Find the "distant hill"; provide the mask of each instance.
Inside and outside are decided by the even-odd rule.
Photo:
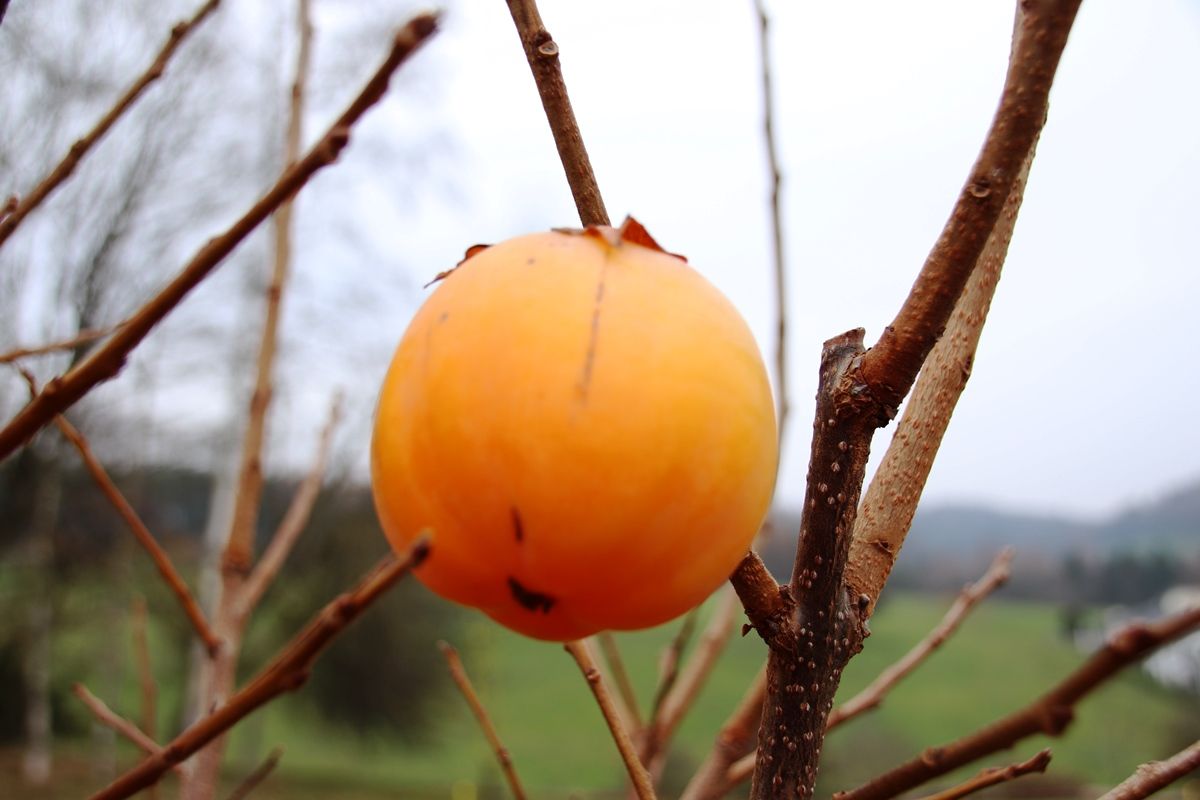
[[[1200,561],[1200,479],[1166,494],[1159,499],[1126,509],[1101,522],[1088,522],[1064,516],[1025,513],[965,504],[934,506],[919,509],[897,564],[895,582],[915,588],[952,588],[977,575],[1001,547],[1012,545],[1016,550],[1013,585],[1015,592],[1043,596],[1039,588],[1059,575],[1066,558],[1079,558],[1096,563],[1124,554]],[[799,511],[780,509],[772,513],[773,534],[762,555],[777,577],[789,575],[800,518]]]

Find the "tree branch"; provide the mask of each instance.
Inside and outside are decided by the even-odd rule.
[[[534,0],[506,0],[533,75],[580,218],[583,225],[609,225],[610,221],[568,96],[559,61],[559,47],[545,28]]]
[[[956,800],[995,785],[1033,773],[1044,773],[1051,760],[1051,749],[1043,749],[1028,760],[1007,766],[986,768],[972,778],[957,786],[928,796],[922,800]]]
[[[739,783],[750,777],[754,767],[755,755],[753,751],[767,685],[765,668],[760,670],[738,707],[722,727],[711,751],[681,795],[680,800],[718,800]]]
[[[283,748],[275,747],[270,752],[265,760],[253,771],[247,775],[228,797],[227,800],[243,800],[274,771],[283,755]]]
[[[1003,211],[1009,195],[1047,118],[1049,90],[1081,0],[1023,0],[1001,102],[983,147],[941,235],[921,271],[905,303],[860,366],[862,378],[884,410],[893,416],[942,332]]]
[[[156,739],[158,686],[154,678],[148,639],[148,616],[147,607],[144,597],[137,595],[133,602],[131,620],[134,656],[142,700],[142,729],[151,740]]]
[[[975,354],[1008,250],[1034,154],[1031,150],[1019,173],[1000,217],[947,327],[920,374],[890,444],[863,498],[855,527],[847,573],[851,594],[870,598],[866,614],[870,616],[907,535],[940,444],[972,370]]]
[[[628,733],[623,726],[615,705],[599,670],[585,642],[579,640],[565,643],[564,647],[577,663],[591,690],[610,730],[634,787],[639,800],[655,800],[655,793],[649,773],[639,759],[634,745]]]
[[[503,745],[487,711],[474,689],[467,674],[456,649],[444,641],[439,641],[438,646],[446,660],[451,675],[466,700],[485,735],[498,761],[515,800],[524,800],[525,794],[508,749]]]
[[[114,329],[109,328],[85,330],[70,338],[30,348],[15,348],[0,355],[0,364],[8,364],[29,357],[47,354],[65,350],[73,350],[83,345],[104,337],[112,333]]]
[[[163,579],[176,597],[184,613],[211,657],[222,644],[168,555],[117,487],[94,454],[89,444],[82,434],[61,415],[56,415],[55,421],[62,435],[77,449],[91,477],[124,521],[138,542],[151,558]]]
[[[75,403],[98,383],[114,376],[121,370],[128,355],[162,319],[224,259],[253,230],[282,203],[302,188],[313,174],[334,162],[349,141],[351,129],[367,110],[384,96],[392,74],[437,28],[437,15],[421,13],[397,33],[391,50],[383,63],[339,118],[298,163],[286,170],[274,186],[222,235],[209,241],[191,260],[170,284],[125,322],[115,334],[67,373],[53,380],[0,431],[0,460],[7,457],[59,413]]]
[[[633,737],[639,735],[645,727],[639,708],[636,695],[622,656],[614,636],[608,631],[602,631],[594,636],[612,676],[617,692],[614,698],[623,721]]]
[[[149,67],[126,91],[85,136],[75,142],[61,161],[24,199],[17,202],[10,212],[0,217],[0,247],[6,241],[28,214],[36,208],[61,184],[70,176],[87,153],[134,103],[145,89],[163,75],[168,63],[186,37],[216,9],[221,0],[207,0],[189,20],[177,23],[171,30],[169,37]]]
[[[783,442],[789,413],[787,355],[787,305],[785,259],[781,213],[781,187],[782,181],[774,125],[774,105],[770,56],[770,22],[764,0],[753,0],[758,19],[763,106],[763,139],[767,157],[770,186],[770,199],[773,260],[775,283],[777,328],[776,335],[776,390],[779,439]]]
[[[149,755],[158,755],[164,749],[132,722],[117,714],[79,682],[72,685],[72,691],[84,704],[99,722],[122,736]],[[178,772],[183,772],[177,764],[171,768]]]
[[[323,650],[387,590],[429,556],[430,548],[428,535],[423,535],[400,557],[389,555],[363,577],[357,585],[325,606],[281,651],[258,675],[216,710],[194,723],[160,751],[119,777],[106,788],[92,795],[90,800],[117,800],[128,797],[158,781],[165,772],[181,762],[255,710],[280,695],[300,688],[306,681],[313,666]]]
[[[1037,734],[1059,737],[1073,720],[1075,704],[1122,669],[1200,627],[1200,607],[1151,623],[1135,623],[1122,629],[1064,680],[1048,692],[1025,707],[1008,715],[965,737],[940,747],[929,748],[919,756],[853,790],[834,794],[834,800],[885,800],[987,755],[1013,746],[1024,738]]]
[[[996,557],[986,572],[977,582],[964,588],[938,625],[923,639],[899,660],[887,668],[867,687],[846,702],[834,709],[827,721],[827,731],[879,705],[890,690],[936,650],[954,633],[969,613],[976,605],[1008,580],[1013,552],[1011,548],[1005,548]]]
[[[1200,741],[1197,741],[1174,756],[1164,761],[1153,761],[1140,765],[1132,776],[1099,798],[1099,800],[1139,800],[1152,794],[1200,768]]]
[[[240,610],[243,615],[248,614],[257,604],[278,573],[308,522],[319,494],[332,444],[333,434],[341,418],[341,398],[339,394],[331,405],[328,419],[322,431],[314,463],[296,491],[283,518],[262,555],[242,588],[239,599]]]

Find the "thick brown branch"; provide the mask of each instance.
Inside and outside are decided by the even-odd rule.
[[[775,355],[777,408],[779,439],[783,440],[789,413],[787,369],[787,305],[785,260],[781,211],[781,189],[782,181],[774,125],[774,106],[770,52],[770,21],[763,0],[753,0],[758,19],[763,107],[763,131],[770,183],[770,198],[773,264],[774,268],[777,330]]]
[[[956,800],[1003,782],[1007,782],[1032,773],[1044,773],[1051,760],[1052,755],[1050,749],[1043,749],[1028,760],[1007,766],[986,768],[970,779],[949,789],[927,796],[922,800]]]
[[[357,585],[325,606],[258,675],[221,706],[189,727],[159,752],[128,771],[107,787],[91,796],[91,800],[117,800],[128,797],[158,781],[164,773],[222,734],[240,720],[279,695],[298,689],[305,683],[315,662],[324,649],[386,591],[428,556],[430,549],[428,536],[421,536],[402,557],[389,556],[363,577]]]
[[[526,795],[516,772],[514,764],[508,749],[503,745],[487,711],[474,689],[456,650],[445,641],[439,641],[438,646],[446,660],[452,677],[471,709],[495,755],[515,800],[524,800]]]
[[[145,89],[163,75],[168,63],[188,34],[209,16],[219,4],[220,0],[207,0],[190,19],[176,24],[172,29],[166,42],[149,67],[126,91],[85,136],[75,142],[64,157],[47,176],[6,214],[0,217],[0,247],[6,241],[27,215],[40,205],[54,190],[70,176],[87,153],[131,106]]]
[[[866,614],[870,616],[907,535],[940,444],[971,373],[975,354],[1008,250],[1034,154],[1031,150],[1006,201],[1005,207],[960,298],[944,335],[931,352],[916,382],[894,436],[864,496],[856,521],[846,579],[852,593],[870,598]]]
[[[1000,105],[981,151],[941,235],[898,314],[860,365],[862,378],[886,413],[894,415],[947,323],[963,289],[1001,215],[1010,192],[1046,120],[1049,90],[1081,0],[1024,0]]]
[[[72,686],[73,693],[80,699],[99,722],[110,728],[149,755],[159,755],[163,749],[153,739],[131,722],[112,711],[104,702],[92,694],[82,684],[76,683]],[[171,768],[180,773],[182,769],[176,764]]]
[[[618,712],[606,685],[586,643],[582,641],[573,641],[565,644],[565,649],[574,659],[588,683],[613,737],[639,800],[654,800],[655,794],[650,775],[639,759],[636,749],[628,732],[623,726]]]
[[[1140,765],[1132,776],[1099,798],[1099,800],[1141,800],[1200,768],[1200,740],[1167,760],[1150,762]]]
[[[1153,623],[1137,623],[1124,628],[1063,681],[1046,694],[1024,707],[963,738],[940,747],[929,748],[921,755],[853,790],[836,794],[834,800],[882,800],[893,797],[982,757],[1011,747],[1025,738],[1037,734],[1060,736],[1073,719],[1075,704],[1122,669],[1200,627],[1200,607]]]
[[[174,280],[124,323],[112,337],[64,375],[53,380],[0,431],[0,460],[7,457],[59,413],[77,401],[101,381],[111,378],[121,370],[128,355],[160,321],[260,224],[282,203],[294,195],[319,170],[335,162],[349,140],[351,129],[367,110],[384,96],[393,72],[437,29],[437,15],[423,14],[415,17],[397,33],[391,50],[383,63],[340,117],[298,163],[286,170],[274,186],[222,235],[209,241],[180,272]]]
[[[581,221],[584,226],[611,224],[573,111],[562,74],[558,46],[544,26],[535,0],[506,0],[535,81]]]
[[[75,336],[68,339],[54,342],[30,348],[17,348],[0,354],[0,364],[7,364],[28,357],[42,355],[65,350],[72,350],[108,335],[112,332],[114,328],[105,328],[81,331]]]
[[[1010,567],[1013,553],[1010,547],[999,553],[983,576],[975,583],[964,588],[938,625],[923,639],[899,660],[887,668],[868,686],[845,703],[834,709],[827,722],[827,730],[831,730],[843,723],[879,705],[890,690],[936,650],[952,635],[973,608],[982,600],[1006,582],[1010,574]]]
[[[163,579],[176,597],[182,609],[209,653],[215,654],[221,643],[189,589],[167,554],[117,487],[92,451],[90,446],[81,433],[62,416],[58,414],[54,419],[63,436],[78,450],[89,473],[97,485],[125,522],[139,543],[151,558]]]
[[[229,795],[226,800],[243,800],[273,772],[283,755],[283,748],[275,747],[270,752],[265,760],[242,780]]]

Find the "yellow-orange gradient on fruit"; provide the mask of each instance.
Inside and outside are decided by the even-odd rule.
[[[436,594],[482,610],[502,624],[532,637],[565,641],[608,629],[637,629],[665,622],[704,600],[729,576],[761,525],[772,494],[778,458],[773,401],[764,366],[751,332],[728,300],[681,258],[662,252],[634,220],[621,227],[527,235],[481,250],[448,274],[415,315],[394,357],[381,391],[372,446],[372,482],[378,514],[393,547],[404,548],[425,529],[432,531],[431,555],[415,574]]]

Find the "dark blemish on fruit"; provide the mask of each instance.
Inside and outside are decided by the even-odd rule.
[[[517,603],[526,609],[534,612],[549,613],[557,600],[552,596],[527,589],[514,578],[510,576],[507,580],[509,589]]]
[[[443,323],[449,318],[449,312],[443,311],[440,315],[438,319],[439,323]]]
[[[514,505],[511,509],[511,515],[515,538],[518,543],[524,542],[524,534],[523,525],[519,510]]]

